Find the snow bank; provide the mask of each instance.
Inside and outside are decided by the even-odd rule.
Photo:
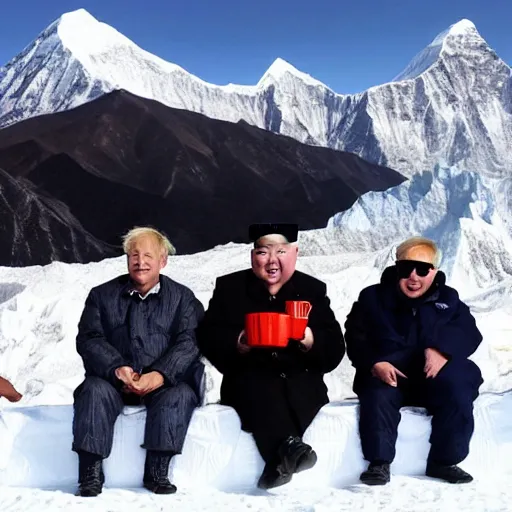
[[[70,450],[72,439],[72,406],[41,406],[3,410],[0,415],[0,485],[42,488],[60,488],[77,485],[77,455]],[[251,435],[241,430],[239,418],[233,409],[219,405],[209,405],[197,409],[192,419],[182,454],[175,457],[171,463],[171,479],[180,488],[213,487],[224,492],[254,488],[263,468],[263,462]],[[363,460],[357,426],[357,404],[350,401],[326,404],[305,433],[304,440],[313,446],[318,455],[318,463],[313,469],[295,476],[290,485],[316,487],[354,484],[366,464]],[[512,393],[504,396],[488,395],[480,397],[475,404],[475,434],[472,440],[470,454],[461,466],[477,477],[512,471]],[[141,486],[145,452],[140,446],[143,442],[145,407],[126,407],[116,422],[113,451],[105,463],[106,487],[132,488]],[[397,447],[397,456],[391,471],[396,475],[424,475],[426,458],[429,449],[430,419],[421,408],[403,408]]]

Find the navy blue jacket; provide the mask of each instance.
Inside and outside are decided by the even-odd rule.
[[[468,307],[460,299],[457,291],[445,284],[446,279],[444,273],[439,270],[431,288],[424,297],[413,301],[406,301],[398,288],[395,266],[386,268],[379,283],[363,289],[348,316],[345,325],[345,338],[348,356],[356,370],[356,381],[369,373],[373,365],[378,362],[387,361],[401,369],[426,348],[434,348],[450,359],[465,359],[475,352],[482,340],[482,336]]]
[[[116,385],[120,384],[114,373],[119,366],[129,366],[138,372],[157,371],[162,374],[167,385],[173,386],[180,382],[190,382],[198,391],[198,373],[202,373],[203,369],[195,336],[195,330],[204,313],[204,309],[191,290],[165,276],[160,275],[160,289],[158,293],[149,295],[143,300],[136,294],[130,295],[131,283],[127,274],[90,289],[79,324],[79,330],[76,341],[78,352],[83,359],[86,376],[97,376],[107,380]]]

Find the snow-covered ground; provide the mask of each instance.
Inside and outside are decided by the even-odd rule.
[[[371,488],[361,485],[353,485],[341,489],[329,488],[314,489],[306,488],[289,490],[285,487],[268,492],[255,490],[239,493],[227,493],[211,489],[195,490],[179,490],[177,495],[164,497],[152,495],[146,491],[138,489],[131,490],[107,489],[99,497],[91,499],[76,498],[70,493],[74,490],[43,491],[31,489],[5,488],[0,489],[0,505],[4,511],[22,511],[61,510],[65,511],[86,510],[118,512],[127,510],[189,512],[209,511],[294,512],[339,512],[343,511],[398,512],[422,511],[427,512],[452,512],[458,510],[480,512],[511,512],[512,488],[509,475],[500,477],[484,478],[464,486],[451,486],[423,478],[397,477],[387,486],[379,488]]]
[[[67,482],[56,490],[23,489],[16,487],[0,487],[0,508],[8,510],[46,510],[73,509],[113,510],[130,509],[327,511],[336,510],[447,510],[488,511],[511,510],[512,434],[512,243],[504,227],[506,220],[499,216],[493,191],[485,187],[477,175],[448,169],[437,169],[433,174],[427,173],[386,192],[365,194],[349,211],[334,217],[325,229],[301,233],[299,268],[326,281],[333,308],[341,324],[362,287],[377,281],[382,270],[393,261],[393,248],[408,235],[422,233],[439,241],[445,255],[442,267],[447,272],[449,283],[457,287],[470,306],[484,335],[484,341],[474,357],[485,377],[479,409],[484,413],[475,433],[474,460],[468,460],[476,481],[466,486],[452,486],[417,476],[404,476],[400,470],[388,487],[375,489],[357,484],[357,475],[363,464],[362,459],[355,459],[351,480],[313,478],[315,469],[301,475],[287,486],[267,492],[257,491],[253,485],[233,489],[199,481],[192,485],[183,477],[177,496],[157,497],[138,489],[107,488],[101,498],[85,500],[73,497],[74,487]],[[73,390],[83,377],[83,367],[74,345],[77,324],[86,295],[91,287],[126,271],[124,257],[86,265],[54,263],[44,267],[0,268],[0,374],[13,380],[25,396],[19,405],[0,402],[0,428],[13,428],[8,419],[21,406],[71,404]],[[229,244],[203,253],[171,257],[164,273],[190,287],[206,307],[217,276],[247,267],[249,262],[249,245]],[[353,396],[351,389],[352,369],[346,358],[337,369],[326,377],[331,400],[336,401]],[[213,403],[219,398],[219,375],[209,369],[206,402]],[[41,426],[40,441],[52,455],[52,432]],[[8,445],[0,439],[0,461],[7,457]],[[243,456],[232,470],[234,475],[245,469]],[[22,417],[34,419],[40,409],[35,408]],[[191,468],[212,462],[195,458]],[[323,431],[317,429],[314,436],[320,445]],[[414,436],[418,433],[411,428],[404,436]],[[317,476],[323,471],[320,455]],[[68,456],[53,453],[57,461]],[[256,455],[252,454],[247,463],[254,464]],[[7,481],[0,471],[0,486]],[[45,471],[44,461],[40,461],[39,471]]]

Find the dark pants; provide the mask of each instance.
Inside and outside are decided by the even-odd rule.
[[[252,424],[252,428],[247,428],[252,432],[255,442],[262,457],[266,463],[274,464],[279,462],[277,458],[279,445],[290,436],[294,436],[302,437],[304,433],[289,401],[284,387],[288,383],[284,382],[278,382],[284,389],[276,390],[270,397],[265,393],[256,394],[252,399],[252,411],[244,418],[246,423]]]
[[[123,394],[107,381],[98,377],[87,377],[74,393],[73,451],[84,451],[99,455],[105,458],[109,456],[112,448],[115,421],[126,404],[135,405],[134,396]],[[147,410],[143,448],[149,450],[173,452],[175,454],[181,453],[191,416],[199,401],[197,395],[187,383],[181,383],[174,387],[162,387],[143,397],[140,403],[146,406]]]
[[[224,378],[221,390],[221,402],[234,408],[240,417],[243,430],[252,433],[260,454],[266,463],[273,464],[279,463],[278,452],[279,445],[290,436],[302,437],[304,433],[320,409],[327,401],[327,395],[325,385],[321,377],[311,377],[306,373],[290,376],[271,375],[254,371],[239,375],[233,378],[229,377]]]
[[[428,460],[445,465],[457,464],[466,458],[469,452],[469,444],[474,430],[473,403],[477,396],[482,380],[479,368],[471,360],[449,361],[435,378],[426,379],[422,370],[417,368],[404,371],[409,379],[398,378],[398,387],[394,388],[384,383],[380,379],[370,376],[361,383],[357,391],[360,403],[360,434],[364,458],[370,462],[379,461],[391,463],[394,459],[398,425],[401,417],[400,408],[405,405],[424,406],[432,417],[432,429],[430,439],[431,447]]]

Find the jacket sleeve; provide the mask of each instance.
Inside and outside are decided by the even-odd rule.
[[[99,377],[107,380],[114,384],[118,381],[114,374],[115,370],[120,367],[128,364],[117,350],[107,341],[101,321],[101,313],[96,290],[92,289],[86,300],[84,309],[79,322],[78,333],[76,340],[76,347],[79,354],[82,357],[85,369],[87,374]]]
[[[468,306],[460,301],[457,312],[446,324],[440,325],[437,331],[433,332],[431,339],[427,340],[427,347],[435,349],[452,359],[466,359],[475,352],[483,339],[475,320]]]
[[[176,335],[171,337],[172,346],[146,370],[156,371],[162,374],[168,384],[174,386],[183,381],[184,381],[191,366],[199,357],[199,350],[196,338],[196,330],[198,325],[204,314],[204,309],[201,303],[190,290],[186,290],[183,294],[180,306],[177,313],[179,316],[177,331]]]
[[[347,317],[345,324],[345,338],[347,350],[347,354],[353,366],[357,369],[369,371],[373,365],[372,352],[368,336],[368,331],[366,325],[368,320],[365,316],[360,301],[355,301]]]
[[[229,307],[227,290],[223,290],[222,281],[218,278],[204,318],[199,327],[197,333],[199,346],[202,353],[220,373],[224,374],[236,365],[238,358],[243,357],[237,350],[238,337],[245,326],[234,320]]]
[[[352,308],[347,317],[345,324],[345,339],[347,347],[347,354],[354,368],[364,372],[370,372],[375,364],[379,362],[388,362],[395,366],[399,364],[401,357],[401,353],[381,355],[376,344],[379,340],[374,337],[369,328],[369,322],[371,322],[371,317],[365,310],[363,305],[364,301],[364,296],[360,295],[358,301],[354,302]]]
[[[313,303],[308,324],[313,334],[314,342],[310,350],[304,353],[309,366],[312,367],[321,373],[328,373],[334,370],[340,363],[345,353],[345,343],[341,327],[336,318],[330,306],[330,300],[326,292],[326,287],[323,283],[322,291]]]

